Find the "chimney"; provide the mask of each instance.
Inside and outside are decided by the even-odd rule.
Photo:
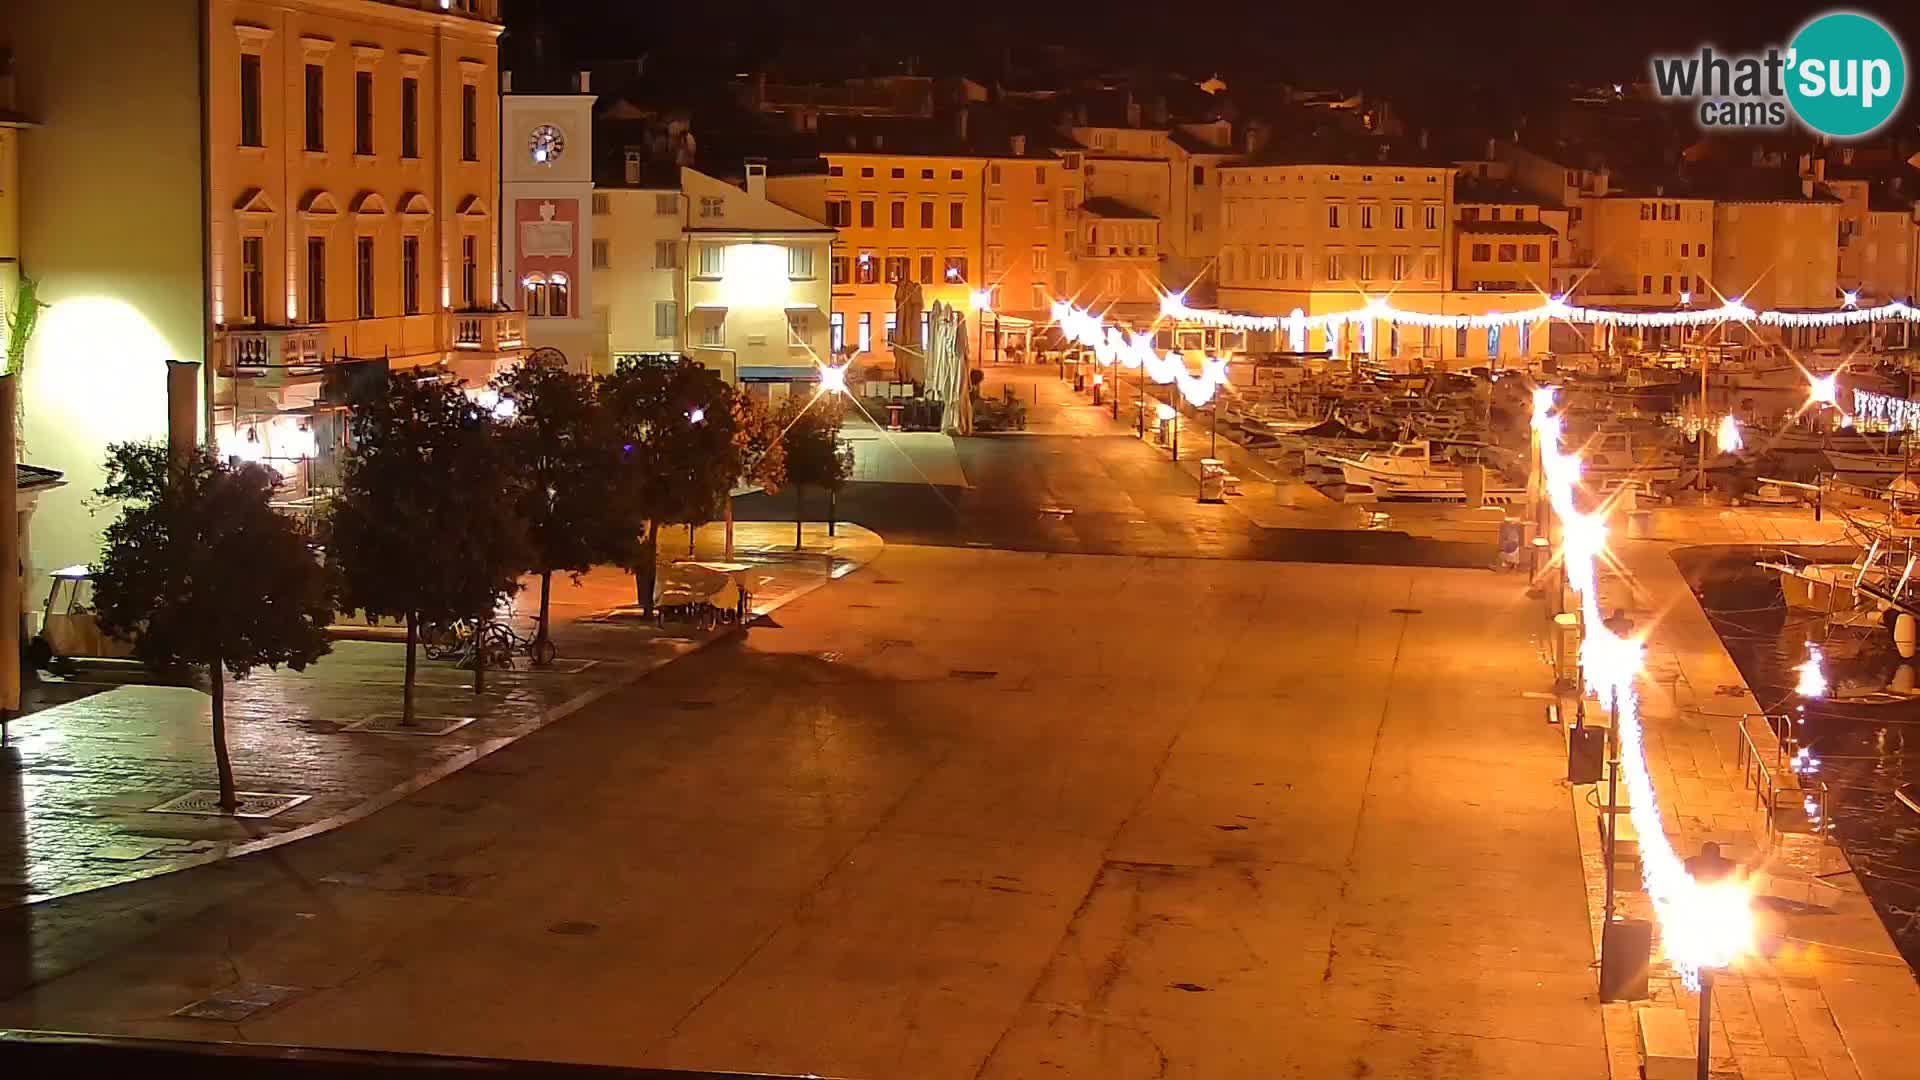
[[[963,142],[969,138],[969,109],[962,105],[955,113],[955,133],[958,139]]]
[[[1014,134],[1009,137],[1010,154],[1015,157],[1024,157],[1026,149],[1026,136],[1022,134]]]
[[[500,73],[500,91],[504,95],[513,93],[512,84],[512,71],[503,69]]]
[[[1084,127],[1088,126],[1088,110],[1084,104],[1076,105],[1075,112],[1075,126]]]
[[[1132,100],[1130,93],[1126,106],[1126,120],[1128,128],[1138,128],[1142,126],[1142,112],[1140,104]]]
[[[1610,172],[1604,168],[1592,172],[1592,196],[1603,197],[1609,194],[1610,186]]]
[[[884,135],[877,133],[873,135],[872,142],[873,149],[880,150],[884,148]]]
[[[1429,147],[1429,131],[1423,127],[1418,134],[1418,146],[1422,151],[1426,151]]]
[[[764,159],[750,158],[745,161],[745,190],[750,197],[765,200],[767,167]]]
[[[1486,139],[1485,146],[1485,158],[1491,160],[1495,158],[1496,154],[1496,139],[1490,136]]]
[[[1154,127],[1166,127],[1169,122],[1169,111],[1167,102],[1164,97],[1159,97],[1153,100],[1150,110],[1150,120]]]
[[[577,73],[575,90],[579,93],[586,94],[591,92],[591,82],[590,71],[586,70],[581,70]]]
[[[1842,165],[1853,165],[1855,148],[1851,146],[1847,146],[1840,149]]]
[[[1814,192],[1814,179],[1810,176],[1806,176],[1801,179],[1801,192],[1802,198],[1811,199]]]

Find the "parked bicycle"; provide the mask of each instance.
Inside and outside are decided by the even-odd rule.
[[[525,654],[539,667],[551,663],[557,651],[551,640],[535,640],[519,633],[506,621],[492,620],[482,626],[472,619],[462,619],[446,625],[428,627],[423,635],[428,659],[454,660],[459,667],[472,667],[483,656],[488,667],[499,668],[511,667],[515,656]]]

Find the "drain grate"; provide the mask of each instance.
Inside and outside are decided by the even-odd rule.
[[[1410,616],[1424,614],[1423,609],[1403,608],[1392,608],[1389,613]]]
[[[979,681],[994,679],[998,676],[998,671],[970,669],[950,669],[950,678]]]
[[[185,1006],[173,1013],[177,1017],[233,1023],[245,1020],[264,1010],[285,1002],[301,992],[301,988],[268,984],[241,984]]]
[[[901,584],[897,579],[885,578],[873,578],[870,583],[876,585],[891,586]]]
[[[236,792],[237,806],[231,813],[221,808],[219,791],[215,790],[195,790],[151,808],[148,812],[208,816],[230,816],[240,818],[269,818],[309,800],[312,796],[277,793]]]
[[[591,936],[597,934],[600,930],[600,926],[596,923],[588,921],[576,921],[568,920],[554,923],[547,928],[549,933],[564,936]]]
[[[411,724],[405,723],[400,713],[378,713],[355,724],[348,725],[344,730],[361,733],[395,734],[430,737],[444,736],[474,722],[473,717],[433,716],[416,715]]]

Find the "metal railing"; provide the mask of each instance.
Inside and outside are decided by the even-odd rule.
[[[1780,714],[1745,714],[1738,723],[1737,763],[1743,774],[1743,786],[1754,789],[1757,806],[1765,812],[1770,839],[1784,831],[1779,826],[1780,796],[1782,791],[1800,793],[1805,815],[1814,832],[1824,840],[1830,840],[1829,817],[1830,790],[1826,782],[1815,780],[1810,788],[1804,778],[1793,772],[1789,763],[1798,753],[1797,740],[1792,733],[1791,718]],[[1772,736],[1774,748],[1770,766],[1766,754],[1755,743],[1746,721],[1757,715],[1765,721]]]
[[[198,1042],[0,1029],[0,1074],[22,1077],[145,1075],[193,1076],[198,1080],[277,1080],[294,1077],[315,1080],[398,1080],[426,1076],[484,1076],[501,1080],[822,1080],[814,1074],[800,1077],[753,1073],[692,1071],[224,1042]]]

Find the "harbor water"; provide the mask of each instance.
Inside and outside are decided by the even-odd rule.
[[[1800,742],[1808,749],[1806,774],[1829,786],[1829,827],[1909,966],[1920,964],[1920,816],[1894,795],[1900,784],[1920,783],[1920,691],[1915,690],[1920,659],[1901,658],[1887,628],[1832,626],[1821,613],[1787,608],[1776,572],[1756,567],[1755,560],[1780,558],[1780,548],[1720,547],[1676,551],[1676,560],[1754,696],[1765,712],[1801,715]],[[1810,644],[1819,647],[1831,692],[1825,698],[1803,698],[1794,692]]]

